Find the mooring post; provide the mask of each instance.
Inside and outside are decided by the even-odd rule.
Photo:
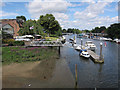
[[[82,50],[83,41],[81,38],[81,48]]]
[[[58,50],[59,56],[60,54],[60,47],[59,45]]]
[[[77,64],[75,64],[75,88],[77,88]]]
[[[100,44],[100,60],[104,59],[103,58],[102,51],[102,41]]]

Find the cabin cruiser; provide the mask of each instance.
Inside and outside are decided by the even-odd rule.
[[[95,50],[96,48],[95,43],[94,45],[92,41],[88,41],[85,43],[85,47],[86,47],[90,50]]]
[[[90,56],[87,51],[86,49],[81,49],[79,55],[86,58],[89,58]]]

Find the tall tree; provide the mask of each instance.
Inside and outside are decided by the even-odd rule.
[[[57,31],[61,32],[61,28],[57,20],[55,20],[55,17],[51,14],[46,14],[45,16],[41,15],[38,21],[40,24],[40,25],[44,27],[44,31],[50,34],[56,34]]]
[[[113,24],[109,27],[108,27],[107,31],[108,37],[113,38],[111,39],[119,38],[120,40],[120,23],[116,23],[114,24]]]
[[[30,35],[37,34],[42,34],[40,35],[44,34],[43,30],[45,30],[43,28],[37,21],[33,20],[27,20],[27,21],[23,23],[23,27],[20,29],[18,33],[21,35],[25,35],[30,34]]]
[[[16,20],[19,25],[19,27],[22,27],[22,24],[26,21],[26,17],[24,16],[16,16]]]

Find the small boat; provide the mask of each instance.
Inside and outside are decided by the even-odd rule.
[[[75,41],[73,40],[75,39],[71,38],[68,40]]]
[[[112,41],[116,42],[118,41],[118,40],[117,38]]]
[[[79,55],[86,58],[89,58],[90,56],[87,51],[86,49],[81,49]]]
[[[120,44],[120,40],[115,41],[119,44]]]
[[[94,45],[92,41],[88,41],[85,43],[85,47],[86,47],[90,50],[95,50],[96,48],[95,43]]]
[[[75,48],[77,50],[81,50],[81,46],[80,45]]]

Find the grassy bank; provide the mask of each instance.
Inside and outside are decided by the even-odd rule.
[[[60,38],[54,37],[45,37],[46,40],[55,41]]]
[[[22,47],[2,47],[2,60],[3,64],[18,63],[20,63],[30,61],[38,61],[46,59],[51,59],[51,58],[55,59],[58,58],[58,52],[54,46],[54,48],[46,47],[27,47],[27,48],[20,46]]]

